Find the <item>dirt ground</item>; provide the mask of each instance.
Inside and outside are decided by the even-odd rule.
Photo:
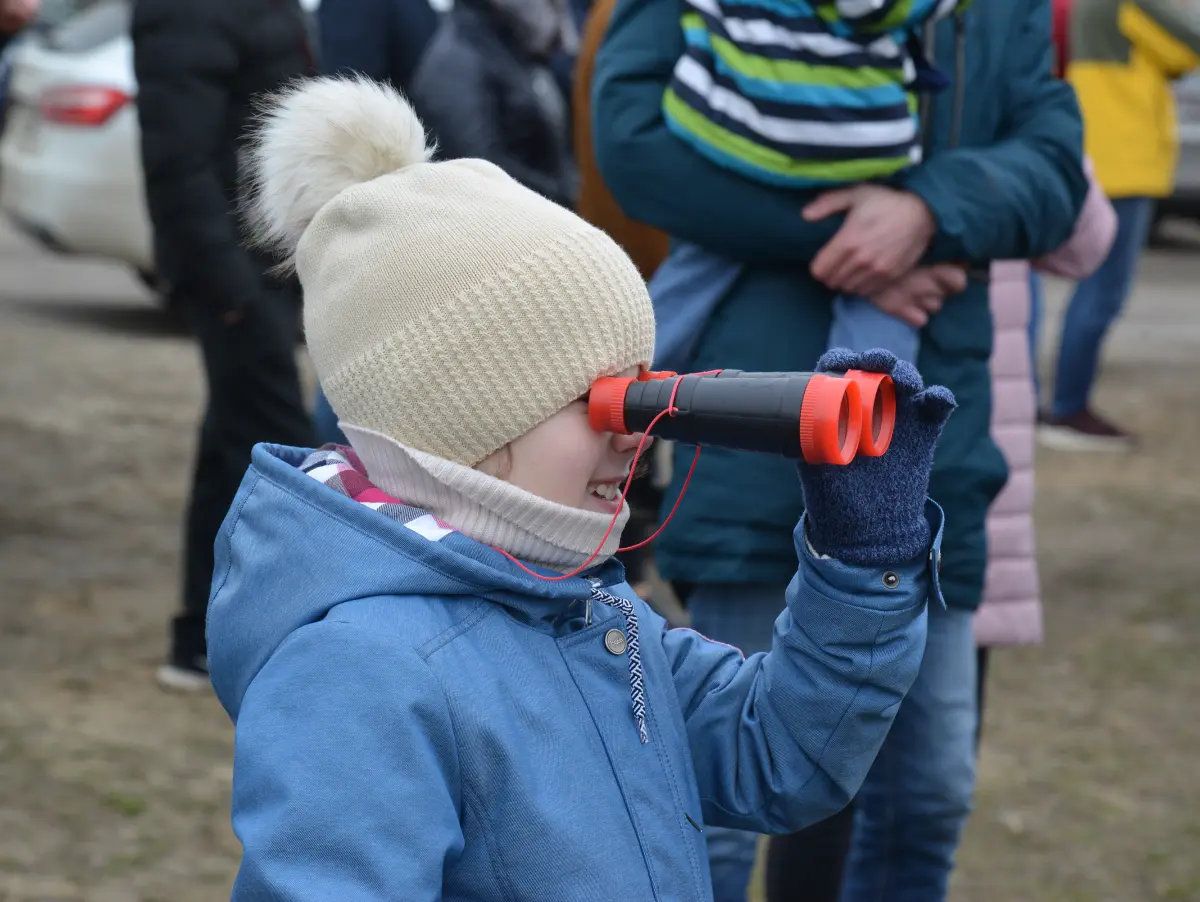
[[[201,399],[197,355],[125,275],[111,267],[52,259],[0,233],[0,563],[0,902],[199,902],[227,897],[240,849],[228,826],[231,728],[214,698],[164,695],[153,682],[176,597],[180,515]],[[953,897],[961,902],[1200,900],[1200,602],[1197,598],[1200,478],[1195,456],[1200,444],[1200,317],[1194,303],[1200,253],[1154,257],[1147,262],[1129,315],[1115,338],[1100,392],[1101,405],[1145,436],[1146,448],[1132,457],[1040,455],[1038,522],[1049,637],[1044,648],[1000,652],[994,658],[976,814],[968,830]]]

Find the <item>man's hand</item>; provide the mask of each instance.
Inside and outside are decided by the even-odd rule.
[[[911,193],[871,184],[860,185],[826,192],[807,205],[801,213],[807,221],[817,221],[838,213],[846,213],[844,224],[812,261],[811,270],[813,276],[834,290],[870,297],[878,294],[911,271],[926,250],[936,228],[932,214],[920,198]]]
[[[22,29],[34,19],[40,9],[40,0],[0,0],[0,33],[14,33]]]
[[[940,310],[946,298],[960,293],[965,290],[968,281],[965,267],[961,265],[945,263],[914,269],[878,294],[869,296],[872,303],[880,309],[917,328],[922,328],[927,324],[931,316]]]

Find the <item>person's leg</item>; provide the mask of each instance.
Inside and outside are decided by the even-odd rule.
[[[1028,333],[1030,352],[1031,372],[1036,408],[1041,413],[1041,394],[1039,370],[1038,344],[1044,300],[1042,277],[1037,271],[1031,268],[1029,276],[1030,304],[1030,313],[1028,327]]]
[[[836,815],[795,834],[771,837],[768,848],[766,879],[766,902],[838,902],[844,873],[844,867],[854,829],[854,808],[852,803]]]
[[[252,447],[261,441],[311,447],[314,429],[304,406],[295,358],[295,301],[283,291],[265,293],[237,324],[226,324],[212,307],[195,303],[189,306],[191,325],[201,345],[209,399],[201,430],[185,527],[183,610],[174,620],[170,663],[159,672],[160,682],[171,688],[194,689],[206,686],[205,620],[214,567],[214,541],[248,466]]]
[[[829,348],[845,348],[855,351],[863,351],[880,348],[890,351],[899,359],[915,362],[919,346],[919,331],[903,321],[879,309],[868,298],[846,295],[835,298],[829,341]]]
[[[316,445],[336,444],[345,446],[349,443],[340,428],[337,415],[331,406],[321,386],[318,383],[314,403],[313,418],[316,431]]]
[[[1131,437],[1095,416],[1090,410],[1089,401],[1104,340],[1111,326],[1119,314],[1135,278],[1137,265],[1145,244],[1153,213],[1153,201],[1148,198],[1121,198],[1113,201],[1118,223],[1117,233],[1108,257],[1093,275],[1079,283],[1069,303],[1064,317],[1056,370],[1049,430],[1042,435],[1047,444],[1078,448],[1126,445]]]
[[[976,654],[976,698],[977,720],[975,741],[977,751],[981,740],[986,694],[986,683],[989,660],[989,647],[978,647]]]
[[[695,584],[687,594],[687,604],[693,629],[711,639],[737,647],[747,655],[770,649],[774,622],[784,609],[786,585]],[[758,836],[753,833],[707,825],[706,833],[715,902],[746,902],[748,887],[756,856]]]
[[[881,750],[855,800],[856,821],[841,902],[937,902],[945,900],[960,834],[971,810],[975,774],[976,690],[976,656],[970,611],[930,605],[926,652],[916,681],[903,702]]]

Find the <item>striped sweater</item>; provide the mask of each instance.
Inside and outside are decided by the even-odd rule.
[[[890,176],[921,160],[915,89],[918,77],[919,32],[924,23],[962,10],[971,0],[686,0],[682,23],[686,47],[663,99],[667,127],[706,157],[758,181],[790,187],[822,188]]]

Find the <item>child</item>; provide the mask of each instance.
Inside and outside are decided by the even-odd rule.
[[[925,498],[934,447],[954,398],[887,354],[827,354],[825,368],[890,371],[898,386],[898,421],[889,454],[840,467],[799,466],[809,508],[796,530],[798,570],[770,653],[751,656],[665,624],[624,582],[607,529],[628,515],[619,494],[640,437],[593,432],[583,399],[598,376],[638,372],[651,356],[654,334],[651,306],[636,268],[610,238],[481,160],[430,162],[420,122],[389,87],[359,80],[319,79],[299,84],[265,112],[254,159],[256,229],[294,263],[306,292],[305,326],[316,371],[353,447],[316,451],[260,446],[219,538],[208,638],[214,686],[236,727],[232,823],[245,848],[234,900],[712,900],[703,834],[706,823],[782,833],[843,808],[856,791],[918,669],[924,640],[926,598],[936,598],[942,514]]]
[[[918,34],[923,24],[963,8],[970,0],[795,0],[784,5],[758,0],[687,0],[682,23],[688,48],[677,64],[663,103],[665,121],[671,131],[707,158],[759,182],[818,192],[864,181],[889,179],[922,159],[914,91],[938,86],[943,79],[924,59]],[[917,329],[860,297],[840,296],[835,300],[829,347],[884,347],[907,361],[915,360],[918,344]],[[690,267],[711,282],[710,267]]]

